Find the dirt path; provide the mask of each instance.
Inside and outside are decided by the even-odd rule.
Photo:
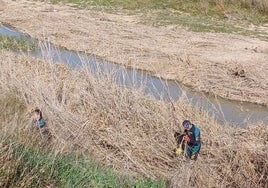
[[[0,11],[0,22],[12,25],[18,29],[27,33],[36,38],[43,39],[47,39],[56,44],[72,50],[82,51],[99,56],[107,60],[145,70],[149,71],[155,75],[170,79],[175,79],[199,91],[203,91],[218,95],[226,98],[244,101],[248,101],[268,105],[268,42],[257,39],[231,34],[199,33],[190,32],[173,26],[163,27],[154,27],[138,24],[139,19],[138,16],[134,16],[96,12],[88,10],[80,10],[67,6],[50,5],[45,3],[22,0],[18,1],[6,0],[2,0],[6,5],[5,9]]]

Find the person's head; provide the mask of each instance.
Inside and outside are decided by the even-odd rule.
[[[188,120],[184,120],[182,124],[182,125],[186,130],[190,130],[192,127],[192,123]]]
[[[33,116],[36,121],[37,119],[37,121],[41,119],[42,119],[42,113],[40,109],[35,109],[34,112]]]

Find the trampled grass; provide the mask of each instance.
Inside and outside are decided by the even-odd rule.
[[[184,186],[213,187],[217,186],[228,187],[264,187],[267,183],[268,168],[267,155],[268,128],[260,122],[245,129],[233,128],[227,125],[222,127],[214,121],[212,117],[200,108],[194,108],[182,99],[174,104],[176,109],[173,111],[169,103],[165,103],[144,95],[141,89],[131,89],[123,88],[117,85],[113,74],[109,75],[100,73],[97,79],[86,66],[81,70],[72,70],[68,67],[59,63],[53,64],[27,57],[14,56],[10,53],[2,51],[0,65],[0,98],[3,104],[0,113],[1,134],[10,135],[27,150],[22,150],[12,163],[2,163],[1,166],[8,177],[5,182],[14,182],[21,159],[27,160],[30,156],[23,158],[24,153],[29,153],[36,158],[29,161],[23,162],[25,171],[19,171],[24,180],[18,183],[29,183],[30,179],[35,181],[44,176],[45,181],[50,180],[54,183],[61,185],[82,185],[103,186],[103,182],[121,186],[154,187],[163,186],[162,180],[172,187]],[[173,151],[176,146],[173,136],[175,130],[179,130],[178,124],[184,119],[189,119],[200,127],[202,136],[202,150],[198,159],[193,165],[188,166],[183,159],[175,156]],[[39,141],[38,132],[30,129],[30,121],[29,112],[36,107],[41,108],[48,123],[47,127],[51,135],[51,140],[45,144],[49,146],[50,153],[41,153],[36,145]],[[85,163],[77,156],[89,157],[98,163],[121,174],[136,178],[133,181],[110,174],[106,170],[94,171],[92,165]],[[30,161],[35,161],[32,166],[32,174],[27,171]],[[143,177],[145,182],[136,180]],[[158,180],[160,183],[147,179]],[[44,175],[38,173],[44,171]],[[7,155],[9,151],[2,154]],[[7,144],[8,148],[12,147]]]

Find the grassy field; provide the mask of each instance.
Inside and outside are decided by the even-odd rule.
[[[93,6],[98,7],[98,6],[114,8],[121,8],[129,10],[142,10],[146,11],[151,10],[175,10],[180,11],[194,15],[203,15],[215,17],[222,18],[229,14],[237,15],[238,17],[246,19],[251,19],[257,22],[267,21],[268,7],[268,2],[265,0],[202,0],[167,0],[169,1],[161,0],[147,0],[143,1],[121,0],[68,0],[49,0],[53,3],[61,3],[59,2],[67,3],[71,3],[79,6],[80,7],[86,7]]]
[[[0,105],[5,108],[1,108],[0,139],[0,187],[43,187],[50,186],[50,188],[55,187],[107,187],[116,188],[120,187],[124,188],[131,187],[142,188],[146,187],[157,188],[166,187],[164,182],[147,179],[134,179],[126,176],[120,175],[109,169],[101,166],[84,155],[75,153],[59,154],[48,141],[42,141],[38,132],[31,129],[27,129],[27,121],[19,121],[24,118],[18,117],[23,115],[26,109],[26,104],[11,93],[0,96]],[[16,126],[13,128],[7,127],[10,125]],[[11,121],[13,123],[6,123]]]
[[[1,161],[0,164],[1,168],[0,173],[0,187],[44,187],[48,185],[58,187],[109,187],[113,188],[122,187],[122,188],[133,187],[141,188],[146,187],[156,188],[165,187],[164,183],[151,180],[137,180],[119,175],[112,171],[100,166],[84,157],[68,156],[57,155],[50,152],[46,152],[25,147],[19,143],[8,138],[4,138],[1,134],[1,148],[0,157]]]
[[[232,33],[237,33],[248,36],[252,36],[267,40],[267,33],[256,30],[250,30],[249,28],[251,24],[258,26],[262,25],[268,22],[268,4],[266,0],[220,0],[222,1],[216,0],[170,0],[168,1],[158,0],[133,1],[129,0],[125,1],[121,0],[95,0],[91,1],[87,0],[83,1],[79,0],[49,0],[53,3],[68,3],[79,8],[87,8],[95,10],[107,11],[115,13],[119,11],[128,14],[140,15],[140,23],[155,26],[178,25],[195,32],[209,32]]]
[[[98,80],[87,66],[79,70],[72,70],[68,66],[58,63],[48,63],[47,59],[39,60],[25,56],[15,55],[8,50],[23,51],[35,50],[35,45],[24,40],[4,37],[0,37],[0,179],[0,187],[135,187],[139,188],[148,187],[154,188],[163,187],[266,187],[268,178],[267,146],[268,142],[268,127],[261,122],[254,124],[248,123],[247,129],[235,128],[230,125],[221,126],[206,112],[200,107],[192,107],[185,97],[174,103],[175,109],[172,104],[161,101],[156,101],[153,97],[144,95],[143,88],[127,88],[119,87],[116,83],[115,74],[105,74],[97,72]],[[54,3],[72,3],[79,7],[84,8],[91,6],[116,10],[126,9],[132,13],[143,13],[142,23],[158,26],[173,24],[181,25],[194,31],[235,32],[242,32],[230,23],[222,22],[227,14],[237,15],[245,20],[256,24],[266,22],[267,13],[265,1],[257,1],[263,3],[242,3],[242,1],[211,1],[162,1],[158,0],[132,1],[106,1],[50,0]],[[174,131],[180,130],[179,126],[184,119],[189,119],[201,128],[203,146],[198,160],[190,165],[181,157],[175,156],[174,151],[176,145],[173,137]],[[47,128],[50,134],[50,139],[44,141],[40,138],[39,131],[32,129],[31,120],[32,111],[37,107],[41,109],[47,122]]]
[[[51,0],[51,2],[56,3],[61,2],[72,3],[77,4],[83,6],[89,5],[102,6],[106,6],[119,7],[127,9],[168,9],[168,8],[190,12],[197,14],[222,14],[225,12],[230,12],[230,11],[234,12],[240,9],[247,9],[252,11],[256,11],[262,14],[268,14],[268,4],[266,0],[207,0],[150,0],[142,0],[144,1],[139,0],[135,1],[131,0],[83,0],[85,1],[79,0]]]
[[[267,183],[268,168],[267,157],[268,128],[261,123],[250,126],[246,129],[233,128],[227,125],[223,127],[219,125],[201,108],[194,108],[182,100],[175,103],[175,111],[171,108],[170,104],[155,100],[149,96],[144,96],[142,89],[130,89],[122,88],[116,85],[114,76],[100,73],[97,80],[88,69],[74,71],[61,64],[51,64],[26,57],[15,56],[2,50],[0,58],[0,103],[3,108],[0,109],[1,140],[1,169],[0,173],[2,186],[8,184],[21,187],[38,186],[44,183],[51,183],[61,187],[87,186],[104,187],[109,184],[115,187],[148,187],[183,186],[214,187],[218,185],[224,187],[264,187]],[[201,128],[203,145],[201,155],[194,165],[189,167],[182,158],[177,158],[173,152],[176,145],[173,138],[174,131],[179,130],[178,125],[184,119],[190,119]],[[51,140],[40,146],[40,140],[39,133],[30,129],[30,112],[37,106],[42,109],[48,123],[47,127],[51,135]]]

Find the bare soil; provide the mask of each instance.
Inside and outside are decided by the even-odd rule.
[[[139,15],[127,15],[122,13],[112,14],[88,10],[77,9],[69,6],[55,5],[39,2],[22,0],[18,1],[6,0],[2,0],[5,8],[0,9],[0,22],[8,24],[36,38],[43,40],[48,40],[53,43],[71,50],[86,52],[100,57],[106,60],[151,72],[151,74],[168,79],[176,80],[191,87],[196,90],[206,92],[230,99],[243,101],[247,101],[260,104],[268,105],[268,42],[255,38],[246,37],[235,34],[205,33],[197,33],[191,32],[176,26],[156,27],[139,24]]]

